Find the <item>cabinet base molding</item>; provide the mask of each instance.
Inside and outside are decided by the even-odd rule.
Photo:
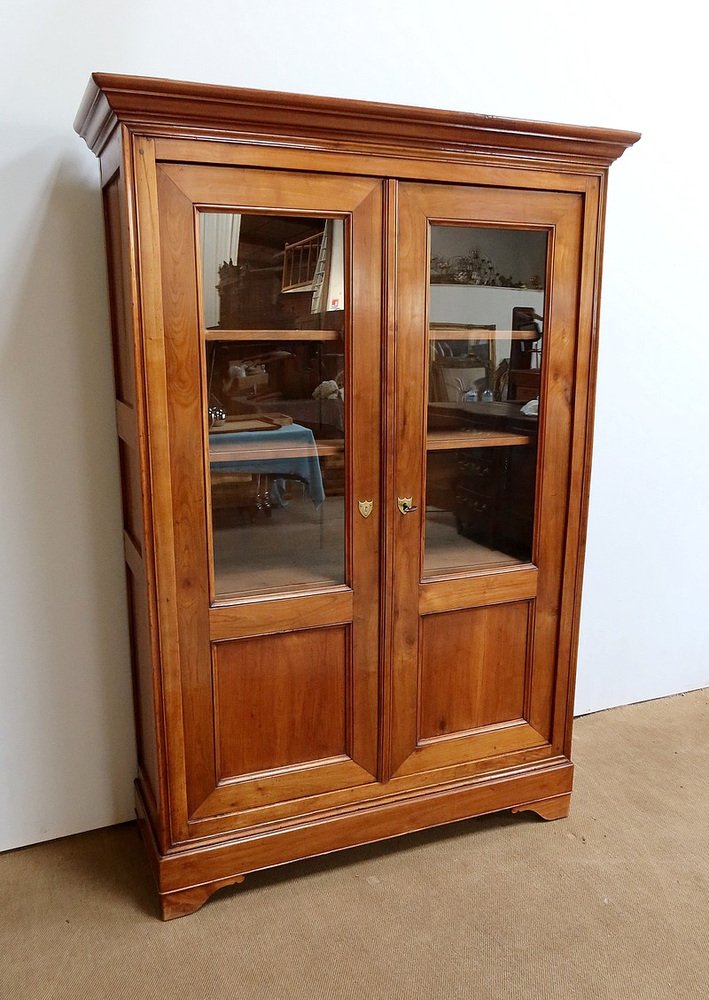
[[[180,845],[164,853],[160,851],[145,804],[140,781],[136,782],[136,809],[140,832],[147,848],[160,895],[163,919],[167,920],[194,912],[218,889],[243,881],[249,873],[450,823],[509,809],[515,812],[530,809],[549,819],[560,818],[568,813],[574,766],[567,758],[555,758],[544,766],[506,776],[486,776],[391,797],[372,800],[325,814],[313,814],[276,826],[250,828],[237,837],[230,836],[224,840]]]
[[[570,809],[570,804],[571,798],[570,794],[566,794],[531,802],[512,807],[511,811],[513,814],[528,811],[534,812],[543,819],[549,821],[568,817]]]

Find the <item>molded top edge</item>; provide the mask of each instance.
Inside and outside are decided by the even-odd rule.
[[[336,98],[247,89],[123,75],[96,73],[91,76],[73,126],[97,155],[108,131],[116,120],[131,125],[172,126],[186,125],[227,133],[247,130],[291,134],[312,134],[406,146],[489,147],[555,154],[608,165],[641,137],[638,132],[504,118],[493,116]]]

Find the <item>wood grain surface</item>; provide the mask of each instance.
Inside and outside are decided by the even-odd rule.
[[[570,736],[590,460],[606,169],[639,135],[626,132],[95,73],[77,115],[76,128],[101,160],[106,225],[138,754],[137,806],[166,919],[193,912],[219,887],[241,881],[249,871],[499,809],[531,810],[548,819],[567,815],[571,788]],[[318,440],[318,455],[338,462],[344,478],[345,583],[229,597],[215,590],[205,353],[213,342],[341,343],[345,361],[345,440]],[[524,423],[516,406],[490,403],[490,423],[470,430],[448,423],[452,409],[438,405],[440,423],[427,432],[428,363],[431,339],[524,339],[524,333],[429,323],[429,227],[448,225],[545,232],[548,244],[539,420]],[[202,210],[343,220],[345,236],[345,330],[253,329],[203,329],[198,215]],[[426,469],[459,454],[472,454],[480,470],[506,453],[535,455],[537,468],[531,559],[465,564],[424,577]],[[285,457],[278,445],[260,444],[259,460]],[[360,517],[359,501],[372,501],[371,517]],[[400,513],[402,497],[411,498],[411,512]],[[243,456],[227,449],[221,458],[237,461]]]

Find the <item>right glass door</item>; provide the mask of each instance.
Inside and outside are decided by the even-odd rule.
[[[573,421],[574,370],[579,282],[582,199],[575,194],[402,183],[400,188],[395,410],[397,433],[393,643],[394,653],[392,774],[404,774],[489,758],[549,756],[562,736],[553,732],[553,701],[560,680],[556,669]]]
[[[543,344],[548,230],[438,224],[430,226],[428,300],[428,367],[424,557],[424,577],[473,568],[513,565],[531,560]]]

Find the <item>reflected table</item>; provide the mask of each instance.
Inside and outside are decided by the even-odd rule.
[[[265,476],[276,483],[282,479],[294,479],[303,483],[307,494],[316,508],[320,508],[325,498],[317,446],[313,433],[310,429],[294,423],[274,430],[210,433],[210,468],[212,473],[235,473]],[[274,492],[278,501],[282,504],[282,492],[276,485]]]

